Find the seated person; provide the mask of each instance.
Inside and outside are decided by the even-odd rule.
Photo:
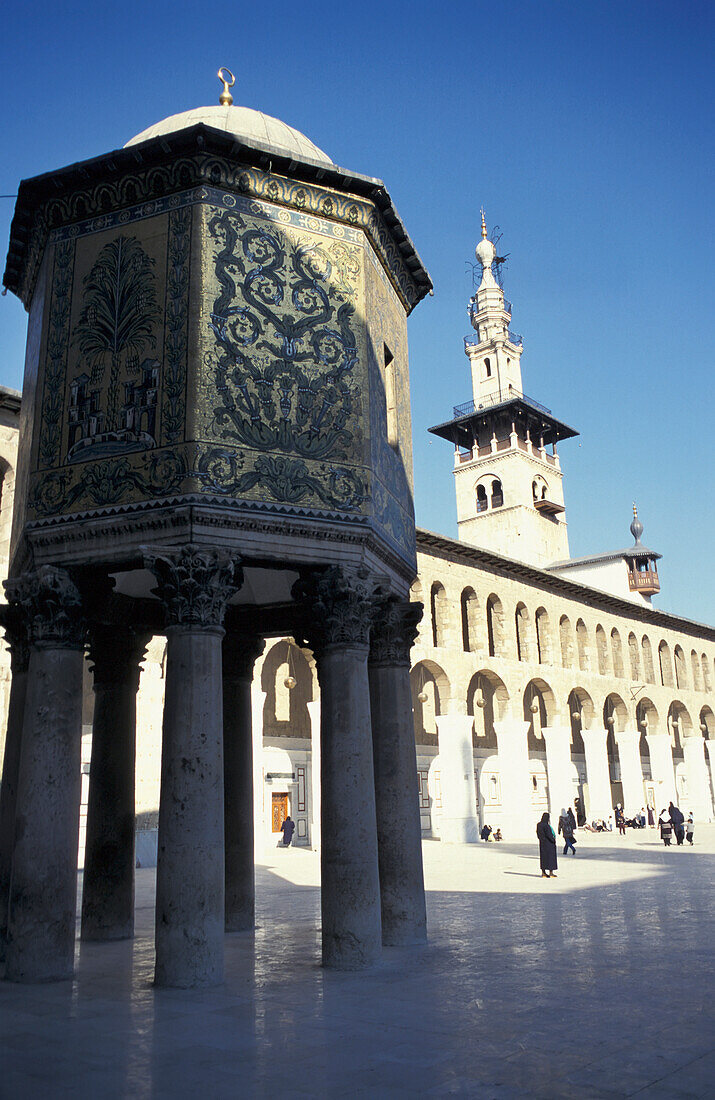
[[[497,828],[493,835],[493,840],[495,841],[499,841],[503,840],[503,837],[500,828]]]
[[[489,841],[492,829],[489,825],[485,824],[482,828],[480,834],[481,838],[485,841]]]

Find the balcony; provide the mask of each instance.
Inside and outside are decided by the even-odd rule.
[[[660,584],[657,571],[649,569],[644,571],[637,571],[629,570],[629,591],[650,592],[656,593],[660,591]]]
[[[481,398],[478,404],[472,401],[453,407],[453,418],[458,418],[517,399],[528,405],[536,411],[550,415],[551,410],[513,388],[504,391],[499,390],[494,393]]]
[[[522,335],[512,332],[510,329],[508,332],[508,340],[513,346],[518,347],[523,347],[523,339]]]

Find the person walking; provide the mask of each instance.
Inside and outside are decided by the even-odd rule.
[[[615,822],[620,834],[624,836],[626,835],[626,827],[624,811],[620,803],[615,808]]]
[[[686,838],[688,842],[691,846],[693,845],[694,827],[694,818],[693,813],[694,812],[690,811],[687,818],[686,827]]]
[[[563,855],[566,856],[569,849],[570,848],[574,857],[576,853],[574,835],[574,829],[571,823],[572,814],[570,818],[566,809],[562,808],[558,823],[558,833],[562,835],[564,840],[564,844]]]
[[[664,846],[668,847],[671,845],[672,829],[672,824],[670,814],[668,809],[664,808],[661,813],[659,819],[659,824],[661,839],[663,840]]]
[[[684,823],[685,819],[681,810],[671,801],[669,805],[669,811],[672,824],[678,846],[682,846],[685,838],[685,834]]]
[[[281,831],[283,835],[283,846],[287,847],[291,845],[292,840],[295,828],[295,824],[288,814],[283,822],[281,826]]]
[[[577,821],[572,808],[570,806],[567,811],[567,815],[569,819],[573,832],[575,833],[577,826]]]
[[[535,829],[539,843],[539,851],[541,871],[541,876],[545,878],[556,877],[555,873],[557,866],[556,837],[550,823],[550,814],[546,811]]]

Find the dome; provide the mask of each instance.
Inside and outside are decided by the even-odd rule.
[[[248,145],[254,145],[302,160],[310,160],[332,165],[331,158],[299,131],[281,121],[263,113],[246,107],[230,105],[217,105],[198,108],[170,116],[154,124],[135,136],[126,143],[125,148],[199,124],[223,131]]]

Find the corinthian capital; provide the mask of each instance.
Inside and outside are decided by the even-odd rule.
[[[410,665],[410,651],[417,635],[418,626],[423,614],[423,607],[421,603],[402,600],[394,596],[378,597],[374,602],[374,614],[369,661],[369,665],[393,667]]]
[[[38,647],[83,648],[86,630],[86,625],[82,612],[81,594],[66,571],[46,564],[34,572],[29,572],[4,582],[9,604],[19,611],[18,623],[24,619],[30,643]]]
[[[227,602],[240,589],[243,579],[242,568],[225,552],[187,545],[175,551],[166,551],[162,553],[145,552],[144,559],[147,568],[153,572],[158,582],[155,591],[163,603],[169,627],[176,626],[207,630],[221,628]]]
[[[129,682],[135,691],[139,688],[140,664],[143,659],[148,641],[148,636],[140,636],[131,628],[112,625],[96,624],[89,629],[89,657],[92,667],[95,688],[101,685],[105,685]]]
[[[316,653],[331,647],[354,646],[368,646],[373,612],[373,600],[376,582],[365,575],[348,573],[340,567],[335,566],[297,581],[293,587],[293,597],[304,606],[304,631],[307,642]]]

